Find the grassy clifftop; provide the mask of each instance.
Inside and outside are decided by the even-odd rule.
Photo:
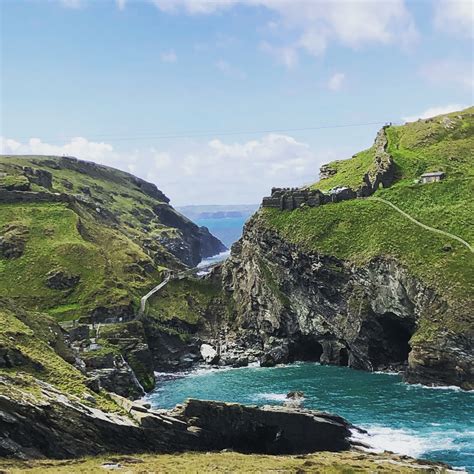
[[[168,203],[168,198],[152,184],[124,172],[107,167],[66,157],[16,156],[1,156],[0,161],[0,295],[12,298],[28,308],[44,311],[61,320],[74,319],[86,315],[125,316],[135,313],[141,296],[160,281],[162,268],[183,268],[186,264],[193,265],[208,251],[215,247],[215,254],[220,251],[220,242],[173,209]]]
[[[260,218],[287,239],[307,249],[361,264],[379,256],[394,258],[408,268],[411,273],[440,294],[456,308],[449,321],[440,321],[441,326],[446,324],[456,332],[464,330],[469,322],[468,308],[472,297],[472,283],[474,279],[474,256],[468,248],[457,241],[421,228],[384,203],[370,198],[353,200],[311,208],[302,208],[289,212],[263,208]],[[377,191],[374,196],[385,199],[426,225],[455,234],[469,243],[474,243],[474,227],[471,222],[474,211],[474,107],[463,111],[386,129],[388,140],[388,151],[393,157],[397,170],[397,180],[391,187]],[[328,164],[336,173],[313,186],[323,190],[338,186],[358,187],[364,174],[372,164],[370,148],[348,160]],[[429,171],[445,171],[446,177],[443,181],[429,184],[415,182],[421,174]]]

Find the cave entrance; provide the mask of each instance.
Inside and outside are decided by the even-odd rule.
[[[374,367],[388,367],[392,365],[399,365],[407,362],[410,349],[409,341],[414,331],[414,326],[412,322],[400,319],[390,313],[386,313],[375,322],[376,326],[372,332],[368,349],[368,355]]]
[[[339,365],[342,366],[346,366],[347,368],[349,361],[349,356],[348,352],[346,348],[341,348],[339,352]]]
[[[321,344],[312,336],[301,336],[298,340],[289,346],[289,357],[291,361],[300,361],[319,362],[323,352],[323,348]]]

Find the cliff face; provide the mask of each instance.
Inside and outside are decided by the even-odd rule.
[[[358,265],[330,256],[304,251],[280,237],[265,225],[257,214],[247,225],[243,237],[232,249],[232,255],[223,268],[224,287],[234,302],[235,314],[234,328],[243,347],[261,350],[265,357],[271,356],[275,362],[287,362],[293,360],[307,360],[368,370],[395,369],[406,370],[405,377],[409,382],[457,385],[467,389],[474,387],[472,341],[467,334],[454,334],[448,330],[439,332],[432,340],[417,339],[417,331],[423,318],[440,319],[454,310],[438,295],[415,278],[401,265],[391,258],[375,258],[363,265]]]
[[[472,151],[474,144],[474,114],[472,109],[397,127],[386,127],[378,134],[373,147],[348,160],[334,162],[324,167],[321,180],[303,192],[319,192],[325,198],[319,204],[299,199],[303,193],[297,190],[285,190],[275,206],[264,205],[246,226],[242,239],[233,246],[231,254],[222,271],[223,285],[235,311],[231,326],[235,336],[235,344],[260,351],[264,366],[295,359],[312,360],[370,370],[395,368],[404,370],[406,381],[454,385],[469,389],[474,387],[473,357],[474,323],[472,316],[472,282],[474,278],[472,227],[468,225],[472,211]],[[419,182],[420,175],[428,171],[442,171],[447,176],[440,182],[424,185]],[[348,194],[342,199],[329,199],[342,188]],[[361,192],[371,184],[370,193]],[[391,176],[387,182],[378,176]],[[292,206],[284,205],[290,197]]]
[[[4,271],[0,273],[0,295],[15,298],[26,307],[44,310],[60,320],[77,319],[84,316],[101,320],[109,318],[129,319],[133,317],[141,297],[160,281],[162,268],[177,269],[195,265],[205,258],[225,250],[225,246],[206,229],[201,228],[179,213],[169,203],[169,199],[154,185],[132,175],[112,168],[68,157],[34,156],[1,156],[0,161],[0,262]]]

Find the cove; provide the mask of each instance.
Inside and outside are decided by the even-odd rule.
[[[332,412],[344,416],[351,422],[369,431],[370,435],[361,439],[377,450],[389,450],[397,453],[443,462],[474,472],[474,424],[471,417],[474,412],[474,393],[448,388],[432,388],[405,384],[398,375],[364,372],[343,367],[323,366],[313,363],[296,363],[291,365],[269,368],[251,367],[239,369],[198,369],[187,373],[167,374],[157,374],[158,383],[155,389],[147,398],[154,407],[170,408],[190,397],[195,398],[260,405],[269,404],[281,404],[290,390],[303,390],[306,396],[304,407]]]

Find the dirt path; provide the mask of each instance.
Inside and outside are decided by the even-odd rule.
[[[474,254],[474,248],[467,242],[461,238],[455,235],[445,231],[434,228],[422,223],[411,216],[398,207],[394,204],[382,198],[372,196],[368,199],[381,202],[391,207],[408,219],[419,226],[426,230],[443,235],[456,240],[465,246]]]

